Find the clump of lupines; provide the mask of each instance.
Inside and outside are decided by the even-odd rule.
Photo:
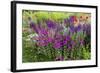
[[[70,16],[69,18],[65,19],[63,20],[65,21],[61,21],[64,23],[60,23],[54,22],[55,21],[48,19],[49,20],[45,20],[45,22],[46,26],[44,27],[40,26],[43,24],[41,23],[42,24],[37,24],[32,21],[30,21],[30,28],[36,33],[37,33],[38,36],[33,36],[33,40],[37,41],[35,43],[40,47],[44,47],[48,46],[46,47],[50,46],[52,50],[53,49],[57,51],[60,51],[61,53],[59,57],[58,54],[55,58],[54,56],[54,60],[58,61],[62,61],[64,60],[66,55],[63,54],[68,51],[70,53],[69,56],[71,53],[71,51],[75,50],[80,48],[81,49],[88,44],[89,45],[90,45],[91,25],[89,24],[83,23],[85,24],[81,24],[81,21],[79,21],[78,17],[74,16]],[[90,40],[88,41],[86,41],[86,38]],[[31,20],[30,18],[29,20]],[[65,30],[66,28],[66,32]],[[75,53],[74,51],[73,53]],[[70,58],[72,58],[71,56]]]

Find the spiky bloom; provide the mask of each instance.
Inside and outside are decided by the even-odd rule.
[[[48,46],[48,44],[53,40],[51,38],[44,36],[39,36],[37,41],[37,45],[40,46]]]
[[[63,47],[62,41],[63,37],[62,39],[62,35],[58,34],[57,33],[53,41],[53,47],[56,49],[61,49],[62,45]]]
[[[56,23],[51,20],[47,20],[46,23],[48,27],[48,28],[52,28],[52,29],[56,28]]]
[[[72,25],[70,27],[70,32],[75,33],[73,32],[77,32],[81,30],[81,25],[79,25],[76,27]]]
[[[92,34],[91,33],[91,25],[89,24],[84,24],[82,28],[83,28],[83,32],[84,32],[88,35]]]

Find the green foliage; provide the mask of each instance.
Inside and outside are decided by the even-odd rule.
[[[34,20],[34,22],[38,23],[36,22],[38,21],[42,22],[44,20],[53,19],[51,20],[57,21],[61,21],[67,18],[69,18],[70,15],[76,15],[73,13],[67,13],[66,15],[66,12],[61,13],[63,12],[52,12],[40,11],[36,12],[38,11],[29,11],[23,10],[23,16],[26,16],[26,20],[29,16],[30,17]]]

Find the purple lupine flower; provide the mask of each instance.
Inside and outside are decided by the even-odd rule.
[[[52,37],[48,36],[48,34],[49,34],[47,29],[43,28],[45,29],[41,28],[43,29],[40,29],[38,35],[39,35],[38,38],[37,44],[40,46],[46,46],[50,43],[52,43],[53,39]]]
[[[56,34],[56,35],[53,42],[53,47],[56,49],[61,49],[62,45],[63,47],[62,41],[63,37],[62,39],[62,35],[58,34]]]
[[[64,39],[62,42],[63,45],[66,45],[68,41],[66,40],[68,39]]]
[[[68,19],[64,19],[64,23],[65,27],[67,27],[72,24],[70,20],[71,19],[66,18]]]
[[[57,49],[61,49],[62,45],[61,46],[61,42],[54,42],[53,44],[53,48]]]
[[[29,24],[31,29],[35,31],[37,34],[38,32],[38,28],[34,22],[32,21],[31,17],[28,17],[28,24]]]
[[[53,38],[49,37],[47,39],[49,43],[52,43],[53,42]]]
[[[70,32],[74,33],[75,31],[75,30],[74,26],[70,26]]]
[[[77,32],[81,30],[81,25],[78,25],[76,28],[76,30]]]
[[[57,56],[55,60],[58,61],[63,61],[64,59],[64,57],[62,56],[58,56],[58,58]]]
[[[89,24],[83,24],[83,28],[82,26],[83,30],[83,32],[84,32],[88,35],[92,34],[91,33],[91,25]]]
[[[63,39],[62,44],[65,45],[71,40],[71,38],[68,34],[65,38],[63,36]]]
[[[62,42],[63,41],[58,40],[54,40],[53,44],[53,48],[57,49],[61,49],[62,45],[63,45]]]
[[[56,28],[56,23],[50,20],[47,20],[46,23],[49,29],[50,28],[54,28],[52,29]]]
[[[32,22],[30,24],[30,28],[33,29],[37,34],[38,32],[38,26],[36,26],[36,24]]]
[[[66,38],[68,40],[68,42],[71,38],[68,34]]]
[[[81,30],[81,25],[79,25],[76,27],[72,25],[70,27],[70,32],[75,33],[73,32],[77,32]]]
[[[47,30],[44,28],[38,30],[38,34],[41,36],[47,36],[48,34],[48,30]]]
[[[57,24],[56,27],[56,32],[59,32],[65,29],[63,27],[62,24],[60,25],[61,24]]]
[[[61,49],[61,47],[63,47],[65,45],[69,44],[69,43],[71,39],[71,38],[68,34],[66,37],[62,35],[58,35],[60,34],[56,35],[56,36],[53,43],[53,47],[56,49]]]
[[[87,34],[90,35],[91,35],[91,26],[92,25],[88,24],[88,29]]]
[[[73,22],[75,18],[74,16],[70,16],[70,19],[69,17],[70,22]]]
[[[74,40],[72,40],[70,36],[68,36],[66,37],[67,43],[66,45],[68,49],[71,49],[75,47],[76,43]]]
[[[53,41],[52,40],[52,39],[48,37],[44,36],[39,36],[38,39],[37,44],[40,46],[46,46]]]
[[[70,26],[71,25],[75,24],[74,23],[74,21],[78,21],[77,20],[76,16],[70,16],[69,19]]]
[[[67,24],[68,23],[68,19],[64,19],[64,24]]]
[[[64,35],[62,35],[58,33],[57,35],[56,33],[55,39],[60,40],[62,40],[63,36]]]

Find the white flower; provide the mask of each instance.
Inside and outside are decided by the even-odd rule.
[[[28,35],[26,41],[31,41],[31,40],[35,42],[37,40],[32,40],[32,38],[37,36],[39,35],[35,33],[33,34]]]

